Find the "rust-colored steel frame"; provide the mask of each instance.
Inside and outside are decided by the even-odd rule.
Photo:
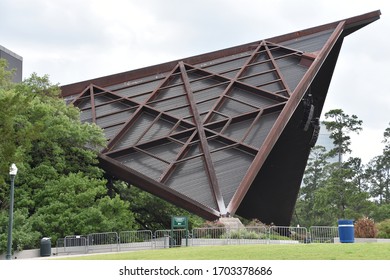
[[[233,198],[228,207],[228,209],[232,213],[236,211],[238,207],[248,190],[260,169],[283,130],[286,124],[291,117],[299,103],[300,103],[313,78],[327,56],[330,50],[342,33],[345,22],[340,22],[335,31],[329,39],[323,49],[318,55],[305,75],[292,94],[292,97],[283,109],[279,117],[274,125],[273,129],[266,139],[265,142],[255,158],[254,163],[248,172],[248,176],[241,182],[241,186],[237,189],[239,190]]]
[[[310,90],[311,85],[326,60],[337,60],[337,57],[330,57],[335,44],[341,45],[344,37],[362,27],[380,18],[380,10],[363,15],[300,31],[218,51],[131,71],[68,85],[62,87],[62,96],[81,110],[81,119],[102,125],[107,133],[108,143],[100,155],[101,166],[110,174],[135,185],[175,204],[208,219],[234,214],[241,205],[249,190],[253,188],[257,177],[286,127],[298,110]],[[188,195],[195,193],[191,190],[187,190],[187,194],[168,185],[168,181],[176,176],[179,164],[189,163],[192,159],[204,170],[212,198],[202,202],[199,197]],[[239,175],[242,179],[231,195],[225,195],[226,187],[222,188],[215,160],[217,154],[228,155],[228,151],[236,151],[236,155],[246,155],[253,160],[245,172]],[[313,53],[287,46],[286,42],[298,41],[302,38],[326,31],[331,33],[321,48]],[[146,170],[158,169],[157,175],[144,174],[118,160],[126,156],[132,161],[132,154],[148,158],[150,164],[158,164]],[[291,86],[280,65],[284,59],[291,61],[298,61],[304,72],[296,85]],[[261,125],[265,118],[274,114],[278,115],[261,144],[255,144],[249,139]],[[177,145],[177,151],[171,157],[151,151],[163,145]],[[231,136],[229,132],[238,124],[243,124],[242,135]],[[322,96],[317,96],[319,102],[316,115],[319,116],[326,94],[326,89]],[[143,86],[151,89],[128,96],[126,92]],[[277,221],[277,215],[291,216],[291,213],[270,213],[266,218]],[[228,63],[238,65],[230,69],[214,71],[221,65]],[[307,155],[305,151],[300,162],[307,162]],[[104,125],[104,119],[116,119],[108,124]],[[214,141],[220,144],[216,148],[210,144]],[[299,191],[299,186],[293,186],[295,194]],[[133,135],[133,130],[140,128],[138,134]],[[284,176],[281,174],[269,174],[269,176]],[[311,128],[309,132],[295,132],[300,133],[313,133]],[[153,130],[163,131],[161,135]],[[198,152],[190,154],[193,148]],[[327,69],[331,74],[334,69]]]

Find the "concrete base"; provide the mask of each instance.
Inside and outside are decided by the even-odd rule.
[[[354,238],[354,243],[390,243],[390,239],[386,239],[368,238]],[[340,238],[334,238],[334,243],[341,243],[340,240]]]
[[[14,252],[11,259],[25,259],[36,258],[40,257],[40,249],[33,249],[29,250],[24,250],[19,252],[19,251]],[[5,254],[1,254],[3,255],[0,255],[0,260],[5,260]]]
[[[245,228],[244,226],[238,218],[228,217],[221,217],[218,221],[225,225],[226,228],[234,230],[240,229],[244,229]]]

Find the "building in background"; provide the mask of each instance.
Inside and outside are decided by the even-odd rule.
[[[316,141],[316,146],[323,146],[326,150],[326,152],[330,152],[331,150],[335,148],[335,146],[333,142],[333,139],[330,138],[331,133],[322,122],[320,125],[320,130],[317,142]],[[338,157],[337,155],[333,157],[328,159],[329,162],[332,163],[338,162]]]
[[[0,45],[0,59],[4,59],[7,60],[8,64],[8,70],[16,69],[15,73],[13,77],[13,82],[18,83],[22,81],[22,72],[23,58],[15,53],[4,47]]]

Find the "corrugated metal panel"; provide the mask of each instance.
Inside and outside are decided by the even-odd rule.
[[[257,52],[255,56],[252,60],[250,64],[256,64],[254,63],[264,62],[270,60],[270,58],[268,54],[266,48],[265,50],[265,46],[263,46],[259,52]],[[272,68],[272,63],[271,66]],[[269,64],[268,66],[270,66]]]
[[[218,99],[214,99],[209,101],[201,102],[196,104],[197,106],[198,111],[200,114],[204,113],[208,113],[213,107],[217,100]]]
[[[177,85],[175,86],[166,88],[159,90],[154,100],[159,100],[167,98],[169,98],[185,94],[184,86],[182,85]]]
[[[222,134],[230,138],[234,139],[238,141],[242,141],[241,140],[251,124],[253,123],[254,118],[249,118],[251,119],[246,119],[242,121],[233,123],[230,124]]]
[[[199,155],[202,153],[200,148],[199,145],[200,144],[192,144],[189,149],[184,158],[187,158]]]
[[[260,73],[267,72],[274,69],[273,64],[269,62],[263,62],[265,63],[255,64],[247,67],[243,75],[241,76],[248,76]]]
[[[213,193],[211,191],[210,183],[206,172],[202,156],[194,159],[190,159],[181,163],[177,165],[174,172],[170,177],[166,184],[171,188],[182,193],[188,197],[194,199],[200,203],[213,209],[217,209]]]
[[[218,139],[209,139],[208,142],[207,140],[210,151],[213,151],[221,148],[226,147],[226,143],[222,142],[221,139],[217,138]]]
[[[227,149],[211,153],[213,163],[218,181],[219,186],[222,192],[223,196],[225,202],[229,202],[232,198],[253,160],[255,157],[236,148],[231,149]]]
[[[210,123],[218,121],[224,120],[228,117],[226,116],[224,116],[215,112],[214,111],[211,115],[211,117],[208,122],[209,123]]]
[[[191,69],[187,71],[186,71],[189,81],[192,81],[204,78],[211,75],[210,74],[210,73],[205,72],[197,69]]]
[[[154,120],[154,117],[151,115],[143,112],[137,119],[136,121],[125,134],[122,138],[121,141],[116,144],[115,147],[117,149],[133,146],[139,138],[146,130]]]
[[[304,66],[300,65],[300,57],[296,56],[290,56],[288,57],[276,60],[276,61],[282,74],[283,74],[285,80],[290,90],[293,91],[301,80],[308,68]]]
[[[229,85],[226,83],[227,84],[219,85],[214,87],[208,88],[198,91],[193,92],[195,101],[197,102],[201,101],[218,97],[222,94],[227,87]]]
[[[288,49],[281,47],[275,47],[270,50],[274,59],[278,59],[284,57],[291,56],[298,52],[296,52],[289,49]]]
[[[127,80],[121,83],[108,86],[104,87],[107,89],[111,91],[121,90],[126,88],[133,87],[141,86],[145,84],[151,84],[155,83],[157,87],[156,83],[159,84],[157,83],[161,81],[169,74],[167,73],[158,73],[140,78],[134,80],[134,79],[130,74],[128,82]]]
[[[183,145],[180,144],[176,142],[168,141],[170,142],[162,144],[146,149],[148,153],[150,153],[169,162],[170,162],[174,161],[178,153],[182,147]]]
[[[181,74],[182,73],[178,72],[173,74],[169,77],[168,81],[164,84],[164,87],[178,85],[183,83],[182,79]]]
[[[192,92],[193,92],[214,86],[224,82],[227,82],[227,80],[221,80],[221,78],[210,77],[190,82],[190,84]]]
[[[118,123],[122,123],[127,119],[133,114],[135,110],[133,109],[134,110],[129,110],[114,114],[110,115],[107,115],[96,119],[96,124],[101,127],[103,128],[114,125]]]
[[[150,127],[148,131],[142,138],[140,142],[141,143],[147,142],[157,138],[165,137],[171,130],[175,124],[175,123],[170,122],[160,118],[157,122],[156,122]]]
[[[281,81],[276,81],[272,83],[271,83],[261,86],[258,87],[261,89],[270,92],[278,93],[279,94],[278,92],[285,90],[285,88],[282,83]],[[285,93],[284,96],[286,96]]]
[[[161,175],[168,165],[165,163],[159,160],[144,153],[136,151],[138,152],[133,152],[115,159],[127,166],[134,169],[142,174],[148,174],[148,178],[149,177],[157,181]]]
[[[206,69],[207,68],[215,66],[218,64],[225,63],[234,60],[239,60],[248,58],[251,54],[250,50],[245,52],[241,52],[236,54],[224,56],[219,58],[208,60],[210,61],[203,62],[200,64],[196,64],[197,67],[204,68]]]
[[[245,140],[244,142],[250,145],[259,149],[262,145],[265,139],[269,133],[276,120],[280,113],[281,112],[276,112],[272,113],[261,116],[259,120],[255,123],[248,136]]]
[[[112,102],[105,105],[95,107],[97,117],[109,114],[127,109],[128,109],[135,106],[130,106],[133,104],[127,104],[124,102]]]
[[[108,140],[114,137],[120,130],[123,126],[124,124],[123,123],[113,126],[104,128],[104,132],[105,136]]]
[[[221,107],[218,111],[230,117],[232,117],[245,113],[252,112],[256,110],[256,108],[244,104],[228,98],[225,98],[225,99]]]
[[[239,87],[234,87],[229,94],[230,96],[240,100],[249,104],[256,107],[261,108],[267,107],[279,103],[274,100],[265,97],[253,92],[243,89]]]
[[[183,95],[173,98],[159,100],[158,102],[154,101],[147,104],[161,111],[167,111],[184,105],[188,105],[188,101],[186,95]]]
[[[92,122],[92,110],[90,109],[85,109],[80,112],[80,120],[83,122]]]
[[[129,87],[115,90],[115,93],[125,97],[132,97],[136,95],[139,95],[143,93],[147,93],[151,92],[159,86],[162,81],[163,80],[157,80],[133,86]]]
[[[238,73],[240,70],[241,69],[237,69],[232,71],[226,72],[221,72],[221,76],[222,75],[228,78],[235,78]]]
[[[272,71],[270,72],[268,72],[257,75],[252,76],[248,77],[240,78],[240,81],[246,83],[250,84],[256,87],[258,87],[265,84],[269,84],[272,81],[279,79],[279,78],[276,73],[277,72]]]
[[[189,106],[185,106],[187,107],[183,107],[176,109],[169,110],[166,112],[173,116],[177,117],[179,119],[186,118],[184,117],[192,116],[192,114],[190,110]],[[193,122],[192,118],[191,118],[187,120],[193,123]]]
[[[208,71],[210,71],[216,73],[222,73],[237,69],[243,66],[246,61],[248,60],[248,56],[243,56],[245,57],[233,58],[233,60],[228,60],[232,58],[230,57],[224,58],[225,62],[208,66],[206,67],[201,67]],[[212,60],[211,63],[213,63]]]
[[[94,97],[95,106],[108,102],[118,99],[119,97],[107,94],[104,95],[100,94]]]
[[[171,138],[175,139],[175,140],[179,141],[184,144],[185,143],[187,142],[190,137],[193,133],[195,129],[189,129],[191,130],[187,130],[187,131],[172,135]]]
[[[282,44],[288,47],[302,51],[307,52],[315,52],[321,50],[321,49],[334,31],[334,29],[329,29],[331,30],[326,30],[322,32],[317,33],[306,36],[303,36],[290,41],[283,42]]]
[[[131,100],[139,103],[143,103],[147,101],[152,95],[151,91],[150,93],[146,93],[141,95],[133,96]]]
[[[90,108],[91,106],[91,100],[89,94],[88,96],[78,100],[76,101],[78,102],[74,105],[76,106],[81,110],[85,109],[86,108]]]

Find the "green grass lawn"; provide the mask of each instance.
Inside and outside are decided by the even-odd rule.
[[[272,245],[241,245],[221,246],[187,247],[140,251],[90,255],[63,258],[63,259],[80,260],[390,260],[390,243],[346,243],[344,244],[316,244]]]

